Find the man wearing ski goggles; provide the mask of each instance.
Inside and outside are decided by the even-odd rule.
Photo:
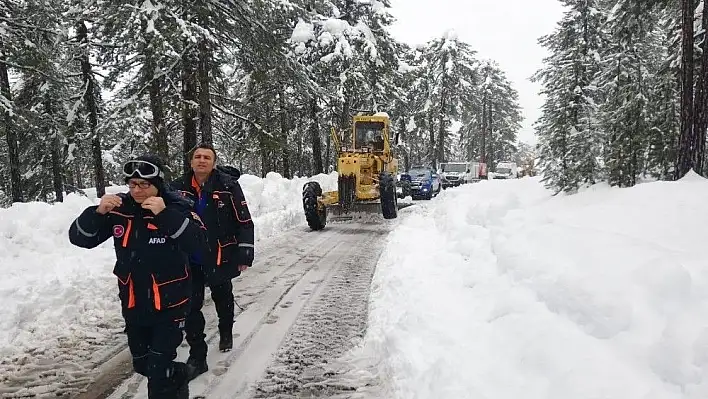
[[[164,167],[158,157],[146,155],[129,161],[123,165],[124,178],[129,187],[129,193],[107,194],[102,197],[98,206],[89,207],[74,221],[69,232],[71,243],[84,248],[94,248],[112,237],[116,255],[114,271],[118,281],[119,294],[134,371],[148,378],[148,399],[168,398],[189,399],[188,381],[195,371],[191,365],[174,361],[183,338],[185,320],[190,309],[192,273],[188,266],[189,254],[208,253],[205,228],[201,221],[191,210],[191,205],[175,192],[169,190],[164,181]]]
[[[127,162],[123,166],[123,175],[127,178],[139,177],[143,179],[149,179],[158,177],[164,180],[164,174],[160,167],[148,161],[144,160],[137,159],[135,160],[131,160]]]

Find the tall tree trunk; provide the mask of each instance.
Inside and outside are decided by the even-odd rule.
[[[696,87],[695,110],[693,130],[693,134],[695,138],[695,145],[697,149],[693,160],[696,172],[703,175],[707,175],[704,169],[706,139],[706,135],[708,127],[708,5],[708,1],[704,0],[703,5],[702,17],[703,39],[701,47],[702,51],[700,63],[700,73],[698,77]]]
[[[401,149],[400,153],[403,158],[403,167],[405,171],[410,170],[410,153],[402,146],[398,149]],[[399,136],[399,140],[406,140],[403,142],[407,142],[407,137],[405,133],[406,129],[405,123],[406,124],[405,118],[401,117],[400,116],[398,126]]]
[[[325,136],[325,155],[323,159],[323,173],[330,173],[329,167],[331,163],[331,152],[332,140],[331,135],[329,130]],[[340,143],[346,146],[347,132],[341,130],[341,124],[340,127],[340,131],[334,133],[340,134]]]
[[[269,157],[267,145],[265,136],[262,131],[259,130],[258,134],[259,140],[259,147],[261,159],[261,178],[265,178],[267,173],[269,169]]]
[[[346,142],[350,144],[353,142],[352,130],[350,112],[351,105],[350,102],[350,96],[346,95],[346,89],[345,91],[345,99],[342,105],[342,109],[339,124],[340,130],[343,134],[343,143]],[[328,157],[330,154],[329,149],[328,151]],[[346,141],[348,137],[350,141]]]
[[[304,135],[296,135],[297,139],[296,144],[297,156],[296,154],[297,166],[296,164],[297,170],[294,172],[299,176],[301,176],[305,173],[303,172],[305,168],[303,164],[303,145]]]
[[[487,160],[486,143],[487,128],[488,120],[487,112],[488,104],[487,106],[488,97],[486,89],[482,100],[482,121],[481,132],[482,134],[480,146],[480,162],[487,164]],[[489,165],[487,165],[487,169],[488,171]]]
[[[168,134],[164,118],[163,99],[161,87],[162,86],[163,78],[156,78],[151,81],[149,92],[150,94],[150,102],[153,119],[152,122],[152,132],[155,139],[155,152],[160,158],[166,162],[169,158],[169,145]]]
[[[81,171],[81,165],[83,164],[81,154],[81,148],[82,146],[80,141],[76,141],[73,153],[73,158],[71,153],[67,155],[72,158],[72,168],[71,172],[72,178],[72,183],[75,188],[79,189],[84,188],[83,177]],[[71,128],[74,129],[74,127]]]
[[[2,109],[4,130],[8,147],[8,158],[10,172],[11,192],[11,196],[12,202],[23,202],[23,196],[21,182],[18,137],[13,122],[10,110]],[[5,100],[5,104],[11,104],[11,96],[8,71],[7,69],[4,43],[0,40],[0,93]]]
[[[496,141],[494,135],[494,121],[493,102],[490,100],[488,100],[488,113],[487,111],[488,120],[487,124],[488,130],[488,134],[487,134],[489,146],[488,153],[490,160],[490,164],[495,167],[499,160],[497,152],[495,152],[495,147]]]
[[[149,90],[150,104],[152,115],[152,135],[155,141],[149,146],[165,163],[169,158],[168,133],[165,125],[162,92],[162,88],[163,77],[155,77],[155,72],[157,68],[156,56],[153,45],[154,34],[147,31],[147,21],[142,18],[141,25],[145,42],[145,46],[143,50],[143,54],[145,58],[144,77],[145,81],[149,83]]]
[[[281,136],[282,166],[283,176],[288,179],[291,178],[289,154],[288,131],[285,96],[282,86],[278,93],[279,109],[279,116]]]
[[[202,138],[202,142],[213,144],[212,129],[212,110],[210,98],[210,78],[209,73],[211,66],[212,54],[207,40],[202,38],[199,42],[198,78],[199,80],[199,111],[200,129]]]
[[[327,169],[323,172],[328,173],[330,172],[329,167],[331,165],[332,153],[331,147],[332,145],[332,140],[331,135],[328,134],[326,137],[326,158],[324,168]]]
[[[432,162],[434,166],[436,156],[435,155],[436,142],[435,139],[436,138],[435,134],[434,117],[432,113],[433,112],[429,112],[427,116],[428,121],[429,143],[429,147],[427,157],[429,162]]]
[[[71,192],[75,192],[77,188],[82,188],[80,176],[78,172],[81,164],[80,155],[80,140],[78,137],[78,128],[76,118],[75,120],[70,121],[67,127],[66,142],[63,149],[64,156],[67,161],[66,182],[67,185],[71,186]]]
[[[45,113],[47,114],[49,122],[49,129],[50,141],[49,139],[53,189],[55,193],[56,202],[63,202],[63,178],[61,157],[59,149],[60,145],[59,135],[57,129],[54,119],[54,110],[52,104],[52,100],[49,98],[45,98],[44,103]]]
[[[446,120],[448,104],[447,101],[448,92],[447,88],[448,82],[446,71],[443,74],[440,87],[440,105],[438,117],[438,131],[437,142],[433,142],[435,150],[433,160],[433,167],[437,169],[437,163],[445,160],[444,148],[446,135]],[[448,62],[448,57],[446,54],[442,60],[442,65],[446,66]]]
[[[182,105],[184,132],[183,143],[183,172],[188,174],[191,170],[190,153],[197,147],[197,119],[199,110],[196,105],[197,93],[197,83],[194,58],[194,50],[189,42],[185,40],[185,47],[190,47],[184,51],[182,58]]]
[[[95,183],[98,198],[105,194],[105,173],[102,161],[101,137],[97,129],[98,123],[98,108],[96,102],[96,89],[89,57],[88,31],[84,21],[82,20],[77,23],[77,38],[82,48],[80,60],[83,80],[83,99],[88,112],[89,127],[91,134],[91,144]]]
[[[313,174],[323,173],[324,171],[322,159],[322,145],[319,130],[319,121],[317,117],[318,109],[317,98],[313,97],[310,101],[310,124],[309,128],[312,147],[313,167]]]
[[[438,127],[438,133],[435,153],[433,161],[433,167],[437,169],[437,163],[445,161],[444,145],[446,134],[446,124],[447,104],[446,91],[444,87],[445,83],[443,80],[443,89],[441,93],[441,100],[439,113],[438,118],[439,118]]]
[[[682,16],[682,54],[681,65],[682,69],[681,74],[681,120],[678,161],[675,178],[678,179],[684,176],[690,169],[695,167],[694,161],[696,148],[694,148],[695,140],[693,133],[693,85],[694,81],[693,72],[694,66],[693,62],[694,34],[694,22],[695,0],[681,0]]]

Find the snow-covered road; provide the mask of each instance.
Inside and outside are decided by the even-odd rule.
[[[235,291],[242,311],[236,319],[236,349],[230,354],[211,353],[210,372],[191,383],[193,395],[205,394],[208,399],[236,398],[443,399],[451,398],[699,399],[708,395],[708,262],[705,257],[708,181],[692,173],[678,182],[652,182],[621,190],[599,184],[574,195],[552,195],[536,178],[486,182],[444,191],[438,198],[404,209],[396,221],[333,223],[322,232],[310,232],[302,219],[300,193],[302,181],[254,180],[250,188],[256,203],[261,199],[262,239],[257,243],[257,265],[237,281]],[[67,202],[52,209],[46,204],[20,205],[0,213],[0,254],[10,273],[0,283],[0,356],[0,398],[67,396],[79,399],[145,398],[145,381],[131,374],[129,359],[124,351],[100,368],[97,360],[110,358],[125,340],[109,269],[111,249],[88,253],[65,247],[66,216],[56,217],[57,209],[73,215],[86,203]],[[216,344],[213,306],[206,302],[210,342]],[[269,200],[278,187],[287,187],[280,207]],[[90,396],[76,393],[91,383]],[[54,268],[45,267],[49,258],[57,262]],[[180,358],[186,358],[187,347],[181,347]]]
[[[395,222],[382,221],[378,223],[332,223],[322,232],[310,232],[307,227],[299,227],[259,246],[254,267],[233,285],[237,303],[243,310],[238,313],[234,327],[234,351],[224,354],[217,351],[218,337],[212,301],[206,302],[207,334],[210,351],[208,358],[210,371],[190,383],[191,396],[202,395],[210,399],[242,397],[281,397],[300,396],[305,393],[310,397],[320,394],[330,397],[339,391],[347,392],[346,384],[330,380],[328,365],[364,336],[366,326],[370,283],[379,256],[384,246],[386,236]],[[134,374],[110,394],[109,399],[147,398],[146,379]],[[109,379],[102,378],[83,395],[82,399],[104,398]],[[123,356],[125,362],[106,369],[110,376],[121,376],[115,370],[128,366],[128,356]],[[188,347],[184,342],[178,353],[178,359],[187,359]]]

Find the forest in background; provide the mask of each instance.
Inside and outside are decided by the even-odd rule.
[[[21,201],[62,201],[64,194],[95,186],[100,196],[107,184],[121,183],[120,166],[129,157],[150,151],[166,160],[174,176],[188,168],[186,156],[200,141],[215,144],[222,162],[261,177],[272,170],[286,177],[311,175],[331,170],[336,152],[328,135],[332,126],[339,132],[349,131],[352,116],[361,112],[387,112],[400,139],[395,150],[404,167],[456,159],[483,160],[490,165],[533,152],[516,141],[522,118],[517,93],[497,63],[481,57],[471,46],[449,31],[421,46],[411,47],[394,39],[389,32],[392,22],[389,0],[201,0],[195,1],[173,0],[115,1],[93,0],[1,0],[0,9],[0,205]]]
[[[600,182],[608,182],[611,186],[630,187],[644,180],[675,180],[692,170],[704,177],[708,171],[705,154],[706,132],[708,125],[708,42],[705,29],[708,25],[708,11],[699,0],[563,0],[567,12],[553,33],[540,39],[540,43],[551,54],[534,78],[543,84],[546,99],[536,128],[539,139],[538,150],[543,181],[557,192],[575,192],[578,188]]]

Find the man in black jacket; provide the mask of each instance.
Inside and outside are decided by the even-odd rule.
[[[163,179],[164,167],[157,157],[147,155],[127,162],[123,168],[123,173],[130,190],[126,193],[103,195],[98,206],[88,207],[72,224],[69,230],[69,239],[72,244],[85,248],[94,248],[112,237],[117,259],[113,272],[117,276],[119,293],[129,346],[133,359],[134,371],[148,377],[148,398],[153,399],[188,399],[188,379],[193,372],[192,368],[184,363],[174,361],[177,355],[176,351],[183,338],[182,332],[190,303],[192,277],[188,262],[188,253],[207,251],[205,229],[198,217],[191,212],[190,204],[176,193],[168,191]]]
[[[201,310],[205,293],[205,286],[209,286],[219,320],[218,325],[220,336],[219,349],[224,352],[232,349],[233,343],[232,329],[234,320],[234,300],[232,279],[252,265],[254,254],[254,227],[244,194],[238,181],[240,173],[237,169],[231,168],[216,167],[216,154],[214,148],[207,144],[200,144],[193,152],[191,158],[192,171],[173,182],[172,187],[194,202],[194,210],[205,224],[210,251],[190,257],[194,278],[191,312],[187,317],[185,328],[186,339],[190,346],[190,353],[187,363],[195,368],[194,377],[208,370],[206,359],[207,353],[207,345],[205,341],[205,320]]]

